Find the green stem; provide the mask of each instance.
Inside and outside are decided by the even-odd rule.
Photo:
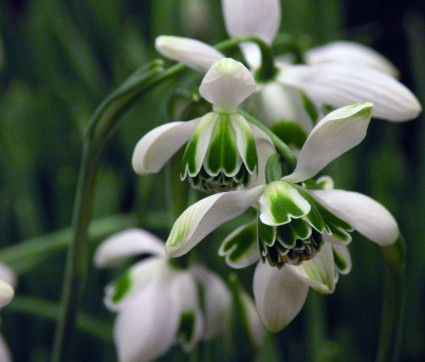
[[[307,302],[308,323],[307,328],[307,337],[310,355],[310,360],[314,362],[318,362],[327,361],[323,353],[324,349],[323,347],[326,337],[326,327],[325,300],[323,295],[315,291],[310,291]]]
[[[275,65],[273,52],[270,46],[260,39],[252,36],[243,36],[241,37],[233,38],[220,43],[215,46],[216,49],[221,50],[232,47],[239,44],[243,42],[254,42],[259,46],[262,58],[261,62],[261,66],[256,70],[255,75],[257,81],[262,83],[274,79],[279,69]]]
[[[289,169],[289,172],[292,172],[295,168],[297,162],[296,158],[289,147],[274,133],[271,130],[258,120],[247,112],[239,110],[238,112],[243,116],[250,122],[259,128],[270,137],[279,154],[284,158],[285,162]]]
[[[395,362],[399,360],[402,332],[404,312],[405,293],[404,286],[405,262],[405,241],[401,235],[396,243],[381,248],[385,263],[384,289],[383,298],[383,305],[381,321],[379,347],[377,357],[377,361],[382,362]]]

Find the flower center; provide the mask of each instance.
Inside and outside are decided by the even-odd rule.
[[[293,265],[299,265],[304,261],[312,259],[320,249],[323,242],[322,238],[319,232],[312,228],[306,221],[299,219],[294,219],[289,223],[277,226],[271,226],[264,224],[258,218],[258,233],[259,247],[263,261],[267,261],[271,266],[275,266],[281,268],[285,263]]]

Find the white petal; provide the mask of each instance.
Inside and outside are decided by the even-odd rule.
[[[166,251],[169,256],[180,256],[186,253],[202,240],[202,239],[219,226],[229,220],[241,214],[256,202],[261,194],[264,186],[258,186],[253,189],[221,193],[210,196],[199,201],[188,208],[183,213],[176,221],[166,243]]]
[[[12,362],[12,356],[8,346],[3,336],[3,335],[0,334],[0,361],[5,362]]]
[[[307,64],[317,64],[325,62],[339,62],[365,65],[374,68],[394,77],[398,77],[399,73],[396,67],[386,58],[371,48],[358,43],[346,41],[335,41],[319,47],[308,50],[305,54]]]
[[[134,151],[132,159],[132,165],[135,172],[142,175],[152,173],[158,172],[163,166],[172,156],[175,153],[187,142],[193,133],[201,118],[199,118],[194,120],[186,122],[171,122],[158,127],[147,133],[137,144]]]
[[[397,222],[391,214],[382,204],[363,194],[341,190],[318,190],[313,193],[336,211],[335,212],[350,223],[359,232],[375,243],[382,246],[394,243],[399,238],[399,230]]]
[[[122,362],[149,361],[157,358],[166,353],[169,348],[174,344],[180,321],[180,317],[182,298],[179,288],[180,283],[173,283],[174,279],[170,279],[161,283],[154,283],[130,301],[123,310],[121,310],[116,319],[114,329],[114,338],[117,346],[119,359]]]
[[[336,110],[330,113],[315,126],[309,135],[299,155],[296,168],[292,174],[283,178],[284,180],[292,182],[301,182],[314,176],[327,165],[332,161],[361,142],[365,136],[373,106],[370,102],[365,102],[344,107]]]
[[[201,95],[214,106],[214,110],[218,112],[230,113],[235,112],[238,105],[256,90],[256,84],[252,75],[243,64],[230,58],[224,58],[215,63],[209,70],[203,79],[199,90]]]
[[[205,318],[205,329],[203,338],[208,339],[212,338],[224,330],[229,316],[229,310],[231,299],[231,295],[229,290],[225,283],[218,276],[199,264],[192,266],[190,270],[194,277],[201,285],[201,290],[203,293],[203,298]]]
[[[223,14],[227,31],[231,37],[252,36],[259,38],[268,44],[271,44],[279,29],[281,12],[279,0],[222,0]],[[253,43],[243,43],[241,48],[248,63],[253,67],[257,67],[261,61],[260,53],[257,45]]]
[[[285,266],[281,270],[271,267],[267,264],[259,263],[255,271],[253,284],[255,300],[259,314],[263,322],[270,331],[277,332],[286,327],[297,315],[300,311],[306,299],[308,292],[308,286],[297,277]]]
[[[171,59],[181,62],[189,67],[202,72],[207,72],[210,67],[217,61],[224,57],[223,54],[211,46],[198,40],[188,38],[173,36],[160,36],[156,38],[155,47],[160,54]]]
[[[289,265],[285,266],[289,269],[303,281],[308,285],[319,292],[325,294],[329,294],[334,292],[335,286],[337,279],[336,280],[335,266],[332,251],[332,246],[328,243],[324,243],[321,248],[321,250],[317,253],[315,257],[307,261],[303,261],[299,266]]]
[[[7,282],[3,280],[0,280],[0,308],[1,308],[10,303],[13,298],[15,293],[13,287]]]
[[[16,288],[17,284],[17,277],[14,271],[6,265],[2,263],[0,263],[0,280],[3,280],[10,284],[13,288]]]
[[[133,299],[145,289],[151,285],[157,283],[162,283],[168,279],[174,277],[175,271],[169,264],[168,258],[161,258],[151,257],[135,264],[124,274],[106,286],[105,291],[104,303],[107,308],[112,311],[117,311],[122,309]]]
[[[133,228],[118,233],[108,238],[100,244],[95,253],[94,258],[95,265],[99,268],[116,266],[120,264],[129,257],[140,254],[148,254],[152,255],[165,256],[164,242],[162,241],[154,235],[142,229]]]
[[[256,148],[258,160],[258,173],[257,178],[253,175],[249,184],[246,188],[253,188],[254,186],[266,184],[265,171],[266,166],[268,158],[273,154],[277,152],[276,151],[273,143],[267,134],[256,126],[250,123],[250,126],[254,136],[256,144]]]
[[[310,66],[298,65],[287,67],[281,74],[279,81],[303,89],[313,101],[321,105],[328,105],[339,107],[354,103],[368,101],[374,103],[373,117],[391,121],[404,121],[416,118],[421,110],[421,106],[413,93],[397,80],[384,73],[367,66],[336,63],[327,63]]]
[[[265,124],[270,126],[277,122],[284,120],[289,120],[297,122],[308,134],[312,128],[312,122],[305,108],[301,98],[299,89],[276,82],[270,82],[259,85],[258,91],[246,101],[246,108]]]

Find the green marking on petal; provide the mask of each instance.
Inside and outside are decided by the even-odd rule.
[[[114,282],[113,289],[112,302],[117,303],[121,301],[125,296],[131,288],[132,282],[131,274],[130,271],[128,271],[125,273]]]
[[[180,323],[178,331],[178,337],[182,338],[183,343],[189,343],[194,337],[195,327],[196,317],[194,312],[192,311],[186,311],[181,314],[180,319]]]
[[[275,227],[264,224],[258,219],[258,231],[259,239],[263,245],[264,244],[270,246],[274,245],[276,238],[276,229]]]
[[[343,273],[349,266],[347,262],[343,256],[334,248],[332,248],[334,260],[337,268],[340,271]]]
[[[220,254],[228,254],[229,261],[236,263],[238,261],[249,251],[253,244],[257,242],[257,230],[256,219],[254,221],[241,227],[236,230],[225,239],[222,244],[220,248]]]
[[[312,232],[310,225],[303,220],[299,219],[294,219],[290,224],[292,231],[296,237],[296,238],[304,240],[310,237]]]
[[[310,211],[311,207],[309,203],[297,190],[293,185],[283,181],[276,181],[267,185],[267,186],[259,200],[261,208],[261,217],[263,222],[271,223],[277,225],[288,223],[293,218],[299,218],[305,216]]]
[[[193,176],[197,174],[201,168],[208,145],[210,142],[212,129],[216,123],[217,116],[215,112],[210,112],[202,118],[199,124],[195,130],[187,145],[182,159],[181,178],[185,179],[188,175]]]
[[[241,164],[241,160],[237,149],[236,140],[236,135],[230,121],[230,114],[220,113],[217,120],[212,134],[209,148],[206,156],[205,165],[207,172],[214,176],[223,171],[228,176],[234,176],[239,171]]]
[[[241,156],[246,167],[249,172],[252,173],[258,169],[258,160],[255,139],[253,133],[249,124],[245,118],[241,115],[236,113],[230,115],[231,122],[234,130],[236,134],[236,141],[240,156]]]

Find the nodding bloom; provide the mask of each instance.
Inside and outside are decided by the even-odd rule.
[[[255,126],[249,123],[241,114],[237,113],[237,108],[240,103],[255,91],[256,85],[251,73],[241,63],[229,58],[224,58],[213,64],[203,79],[200,88],[200,94],[213,105],[213,111],[200,118],[186,122],[171,122],[154,129],[144,136],[137,144],[133,156],[133,167],[138,174],[145,174],[159,171],[168,159],[184,144],[188,141],[182,162],[181,173],[181,179],[188,178],[193,187],[207,192],[232,190],[240,186],[246,186],[252,181],[260,182],[263,174],[261,170],[264,166],[268,156],[275,150],[269,137]]]
[[[164,243],[149,232],[139,229],[129,229],[112,236],[103,242],[95,252],[95,266],[102,268],[115,266],[134,256],[141,255],[147,257],[138,262],[106,287],[105,305],[111,310],[118,313],[114,327],[114,337],[118,352],[119,360],[123,362],[134,361],[150,361],[166,353],[175,343],[180,342],[185,350],[190,351],[201,339],[211,339],[223,330],[227,322],[231,299],[231,294],[225,283],[215,274],[199,264],[191,264],[186,268],[180,267],[165,255]]]
[[[274,76],[267,80],[257,79],[257,92],[243,105],[258,118],[270,125],[280,121],[295,121],[308,133],[312,128],[312,124],[325,106],[340,107],[358,102],[369,101],[374,104],[373,117],[396,122],[415,119],[421,110],[421,106],[410,90],[393,77],[398,72],[386,59],[367,47],[348,42],[335,42],[323,47],[316,48],[306,52],[304,57],[306,64],[293,64],[291,57],[276,58]],[[271,45],[279,29],[281,9],[279,0],[223,0],[222,5],[224,18],[227,31],[231,37],[254,36]],[[225,56],[214,48],[197,40],[172,36],[161,36],[156,39],[156,49],[164,56],[181,62],[197,70],[206,71],[210,65]],[[261,55],[258,45],[252,42],[242,42],[240,46],[245,59],[254,73],[261,64]],[[316,110],[312,110],[311,102]]]
[[[260,259],[264,263],[259,263],[254,280],[254,291],[260,315],[268,328],[275,331],[284,327],[300,310],[305,300],[309,286],[323,293],[333,293],[338,273],[345,273],[349,271],[351,263],[346,245],[352,240],[349,232],[356,230],[371,240],[381,245],[391,244],[397,240],[399,234],[398,225],[392,216],[382,205],[368,197],[358,193],[332,189],[331,183],[323,179],[313,182],[312,178],[333,160],[362,141],[366,134],[373,107],[372,103],[367,102],[344,107],[331,112],[314,127],[300,152],[295,170],[289,175],[265,185],[260,185],[250,189],[216,194],[203,199],[189,207],[176,221],[166,243],[166,251],[171,257],[185,254],[211,232],[225,222],[239,215],[253,205],[258,211],[257,220],[236,230],[221,244],[220,255],[225,256],[228,264],[234,267],[244,267]],[[282,306],[278,310],[281,316],[268,309],[276,302],[267,301],[270,295],[293,306],[282,312]],[[292,303],[286,298],[292,298],[292,292],[295,296]]]

